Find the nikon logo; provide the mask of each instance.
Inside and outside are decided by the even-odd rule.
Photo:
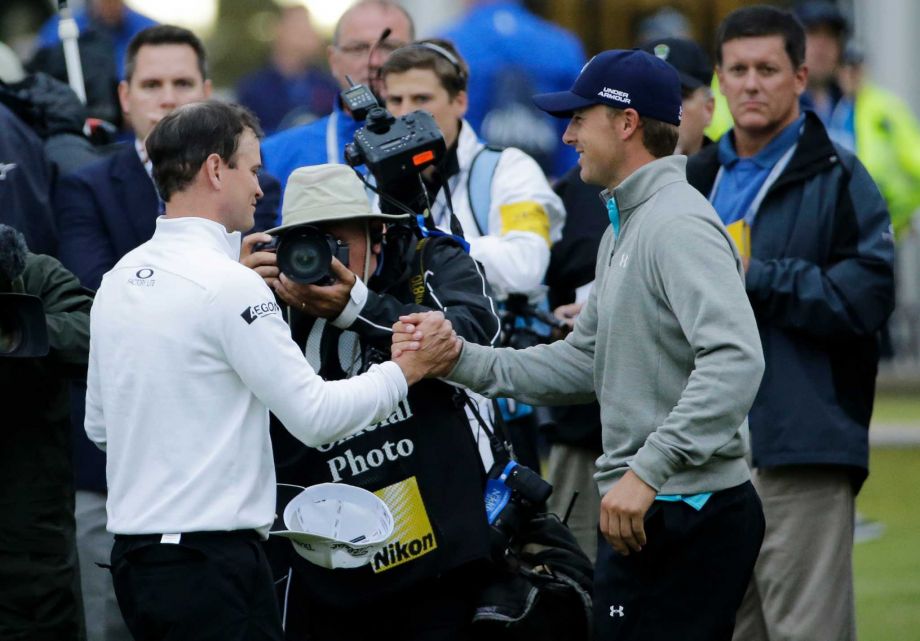
[[[375,573],[385,570],[392,566],[401,564],[422,555],[435,548],[433,533],[429,533],[420,538],[412,539],[406,543],[395,541],[389,544],[374,556],[371,562],[372,567]]]

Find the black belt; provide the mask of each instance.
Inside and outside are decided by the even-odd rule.
[[[180,538],[179,543],[186,541],[190,542],[201,541],[210,541],[230,539],[236,539],[259,540],[262,538],[257,531],[250,529],[245,530],[219,531],[186,532],[178,533]],[[170,536],[174,533],[166,534],[155,533],[157,534],[114,534],[115,540],[122,540],[128,542],[147,542],[156,543],[161,542],[164,536]]]

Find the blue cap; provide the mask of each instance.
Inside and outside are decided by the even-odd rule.
[[[534,96],[533,100],[538,108],[556,117],[570,117],[574,111],[601,103],[619,109],[633,108],[639,115],[675,125],[680,125],[682,103],[681,84],[677,71],[668,63],[645,51],[635,50],[610,50],[599,53],[585,65],[569,91],[541,94]]]

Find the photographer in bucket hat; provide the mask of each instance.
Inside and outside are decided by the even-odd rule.
[[[434,372],[489,396],[508,396],[530,403],[578,403],[598,399],[601,409],[603,451],[595,475],[601,496],[594,602],[595,634],[597,639],[687,640],[730,640],[736,612],[751,574],[763,532],[763,515],[745,459],[748,448],[747,415],[763,371],[763,358],[756,323],[745,292],[740,256],[710,204],[685,181],[686,157],[674,155],[681,109],[680,81],[674,68],[648,52],[615,50],[598,54],[585,67],[570,91],[535,96],[534,103],[551,114],[572,118],[562,139],[578,151],[582,180],[605,188],[602,194],[611,223],[601,239],[595,284],[567,339],[523,350],[493,349],[464,342],[458,360],[441,361]],[[416,346],[424,316],[404,316],[394,332],[394,356]]]
[[[287,637],[319,639],[380,639],[380,621],[385,621],[387,638],[420,639],[438,629],[445,639],[460,638],[472,615],[481,574],[479,566],[488,556],[488,531],[483,502],[483,465],[464,410],[465,396],[454,387],[433,379],[417,386],[395,413],[352,437],[311,448],[289,437],[279,422],[271,426],[278,481],[304,487],[326,482],[345,483],[370,490],[387,504],[394,519],[394,534],[364,567],[331,570],[309,562],[293,551],[289,543],[272,546],[276,574],[285,603]],[[439,310],[466,341],[491,346],[500,328],[481,268],[454,240],[444,237],[417,240],[404,217],[372,212],[363,185],[350,167],[342,165],[319,165],[295,169],[286,186],[281,227],[245,239],[243,263],[257,270],[288,306],[292,335],[313,367],[327,380],[351,378],[390,356],[393,325],[401,315],[418,311]],[[342,259],[331,258],[330,275],[321,285],[280,281],[278,259],[293,235],[304,233],[306,226],[331,237]],[[256,243],[268,241],[280,236],[279,256],[265,250],[250,251]]]

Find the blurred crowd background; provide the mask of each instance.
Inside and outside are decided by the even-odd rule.
[[[305,123],[329,113],[337,89],[334,79],[328,74],[326,47],[331,40],[334,25],[353,0],[71,0],[68,5],[78,16],[93,4],[95,31],[104,33],[115,46],[115,69],[109,72],[119,75],[121,53],[134,33],[155,21],[189,27],[206,42],[216,96],[239,100],[257,112],[267,133]],[[735,8],[758,3],[750,0],[523,0],[524,8],[574,33],[588,56],[609,48],[631,48],[645,41],[666,36],[691,38],[710,51],[716,25]],[[842,60],[827,60],[828,74],[835,74],[835,65],[848,57],[857,56],[863,80],[897,95],[913,114],[920,113],[920,75],[913,68],[916,29],[920,27],[920,3],[913,0],[838,0],[830,3],[847,19],[841,42],[850,44]],[[900,253],[898,254],[898,306],[889,328],[890,352],[879,382],[909,391],[920,380],[920,235],[908,213],[896,221]],[[50,60],[41,49],[56,40],[57,0],[5,0],[0,4],[0,68],[17,64],[47,69],[57,66],[63,76],[63,60]],[[414,16],[418,37],[446,34],[477,4],[474,0],[404,0],[401,4]],[[90,114],[120,125],[115,89],[100,78],[89,77]],[[717,90],[715,123],[706,131],[711,138],[717,138],[731,123]],[[105,58],[106,45],[100,42],[81,43],[91,60]],[[487,137],[472,85],[470,120]],[[541,162],[550,174],[559,177],[562,172],[553,170],[575,162],[558,149],[558,166]],[[913,157],[899,160],[920,169],[920,152],[892,150]],[[790,9],[802,2],[770,2]],[[105,64],[92,66],[98,75],[104,75]],[[472,53],[459,48],[468,60]],[[540,155],[533,149],[525,149],[534,156]],[[536,57],[541,43],[534,44]],[[472,78],[484,77],[480,70]]]
[[[916,34],[920,25],[920,3],[915,0],[841,0],[829,3],[845,20],[825,33],[809,31],[810,45],[833,44],[809,51],[810,74],[832,79],[836,91],[852,96],[868,83],[896,97],[899,112],[891,112],[892,121],[908,121],[910,135],[897,133],[878,150],[882,162],[892,160],[905,177],[899,187],[903,203],[888,198],[897,237],[897,307],[888,328],[887,359],[882,363],[872,432],[874,471],[858,502],[865,519],[856,539],[871,542],[858,548],[855,558],[859,625],[862,639],[920,639],[920,512],[915,506],[920,497],[920,178],[920,130],[915,125],[920,109],[920,73],[916,73]],[[124,50],[133,34],[156,22],[189,27],[205,41],[216,96],[242,102],[258,114],[268,134],[328,115],[339,88],[328,69],[327,52],[335,23],[353,0],[73,0],[69,3],[83,31],[81,48],[86,76],[89,115],[113,125],[99,135],[126,140],[116,92]],[[587,57],[610,48],[629,48],[660,37],[690,38],[711,52],[716,27],[727,14],[742,6],[765,3],[746,0],[527,0],[516,4],[576,35]],[[0,0],[0,81],[18,82],[24,70],[41,69],[65,79],[63,57],[55,56],[57,0]],[[471,0],[404,0],[400,2],[414,18],[418,37],[450,34],[478,3]],[[714,140],[732,125],[716,89],[716,116],[707,134]],[[574,160],[547,153],[543,166],[549,176],[557,179]],[[489,128],[476,108],[476,91],[494,91],[470,85],[470,122],[486,136]],[[459,41],[459,50],[472,66],[488,63],[489,53],[479,58]],[[513,76],[500,85],[504,90],[529,95],[533,88],[515,85]],[[536,58],[553,58],[556,52],[544,51],[545,43],[535,42],[530,55]],[[532,155],[541,161],[537,128],[532,130]],[[515,23],[498,18],[494,28],[514,32]],[[817,109],[821,110],[822,87],[812,87]],[[803,2],[768,2],[789,9]],[[558,141],[558,132],[550,132],[551,145]],[[487,77],[475,70],[472,79]]]

